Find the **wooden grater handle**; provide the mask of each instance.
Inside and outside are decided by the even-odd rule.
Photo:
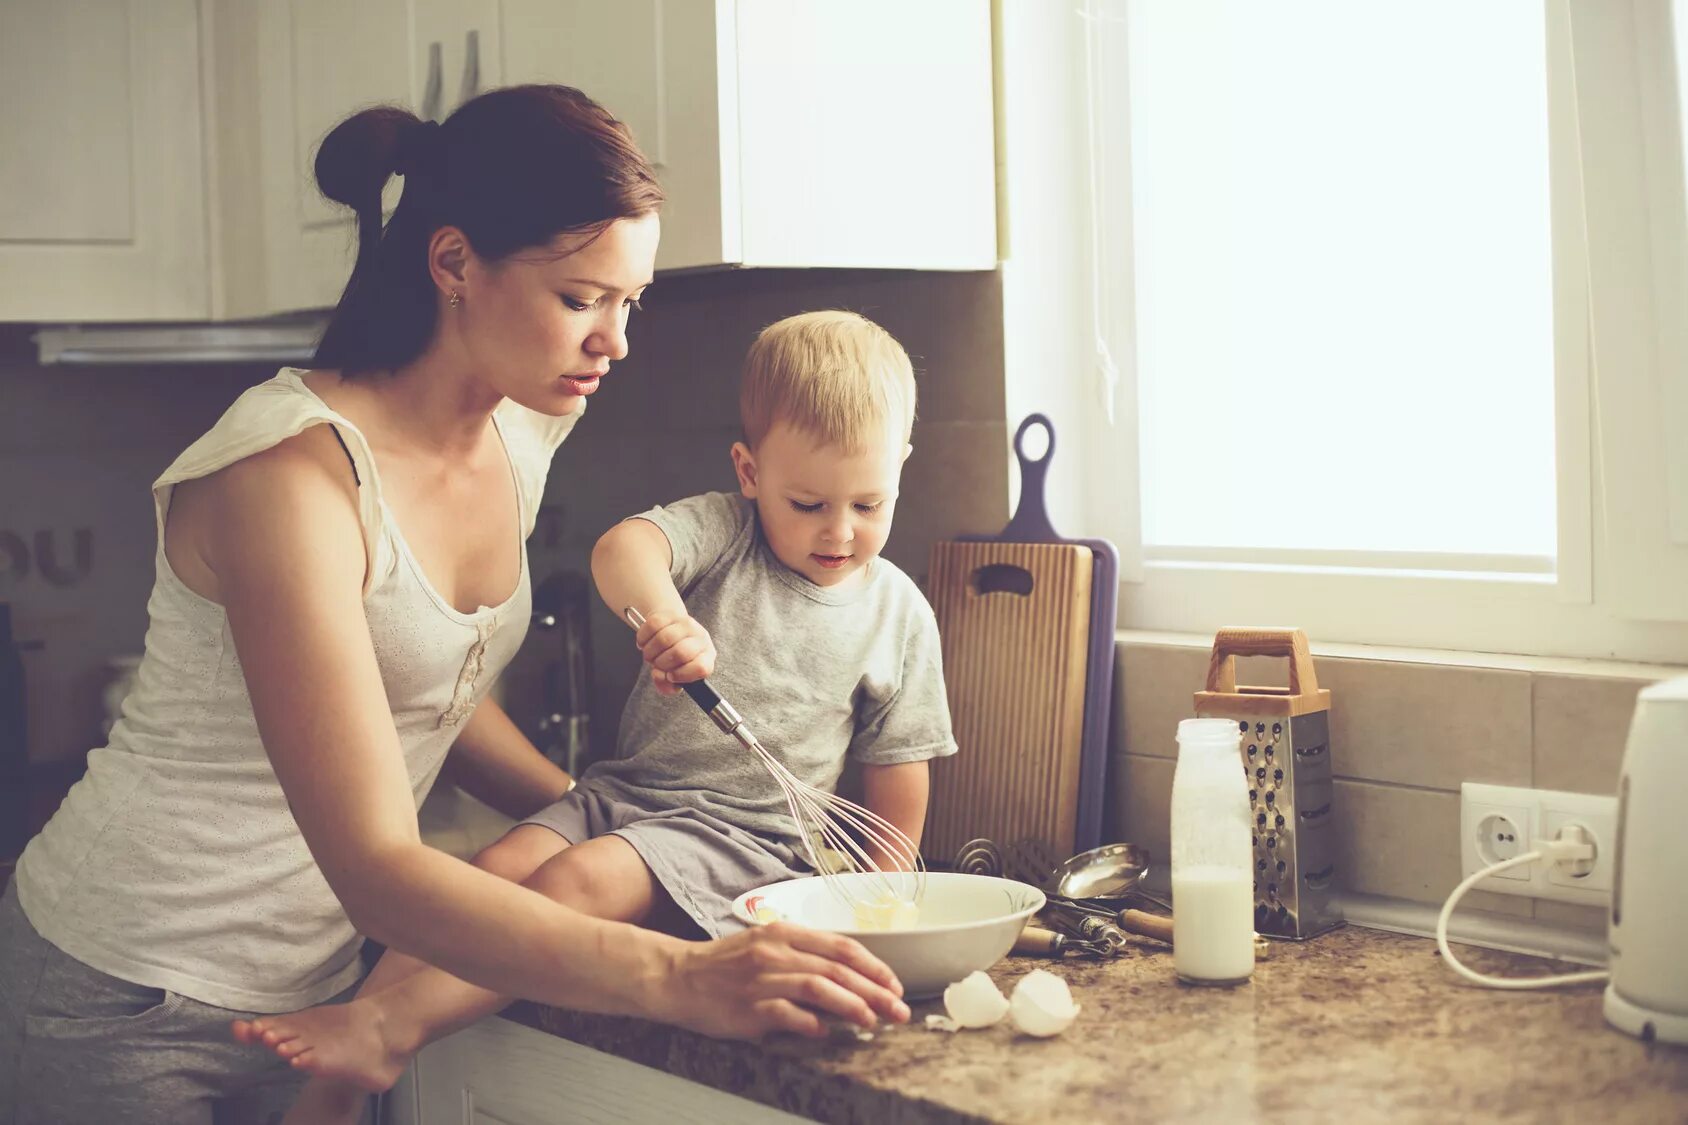
[[[1205,689],[1210,692],[1236,693],[1235,657],[1240,655],[1279,656],[1289,658],[1289,693],[1293,696],[1316,693],[1319,689],[1306,634],[1298,628],[1250,628],[1228,627],[1217,631],[1213,644]]]

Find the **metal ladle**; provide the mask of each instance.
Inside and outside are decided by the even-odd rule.
[[[1171,921],[1167,918],[1120,907],[1121,902],[1136,895],[1164,907],[1164,903],[1136,888],[1149,869],[1150,856],[1146,849],[1132,844],[1110,844],[1076,855],[1057,866],[1048,880],[1048,890],[1059,907],[1066,907],[1093,917],[1107,919],[1105,930],[1092,923],[1085,927],[1116,944],[1123,944],[1123,936],[1107,933],[1115,928],[1171,942]]]

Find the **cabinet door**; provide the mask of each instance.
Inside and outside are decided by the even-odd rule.
[[[198,16],[194,0],[5,0],[0,10],[0,321],[201,319],[210,312],[204,172],[200,127]]]
[[[737,208],[723,208],[723,199],[736,197],[736,129],[722,107],[734,105],[732,68],[721,64],[721,48],[732,50],[731,0],[509,0],[502,0],[504,79],[506,83],[556,82],[580,88],[625,123],[654,167],[668,195],[656,267],[662,271],[740,261]]]
[[[724,1125],[799,1125],[803,1118],[494,1016],[422,1049],[387,1100],[387,1125],[549,1125],[558,1121],[578,1125],[621,1125],[626,1122],[717,1123]]]
[[[737,113],[744,265],[767,266],[943,269],[993,269],[996,263],[995,172],[990,6],[987,0],[832,0],[800,4],[781,0],[737,0]]]
[[[412,72],[415,78],[411,101],[420,117],[443,122],[460,104],[491,88],[503,85],[500,13],[498,0],[413,0]]]
[[[356,252],[355,224],[349,210],[322,197],[315,184],[314,159],[322,138],[353,110],[377,104],[412,105],[410,0],[361,0],[353,5],[334,0],[264,0],[255,8],[258,17],[256,90],[258,99],[262,207],[266,256],[265,285],[258,308],[230,310],[244,316],[335,305],[348,277]],[[387,206],[395,204],[400,181],[389,181]]]

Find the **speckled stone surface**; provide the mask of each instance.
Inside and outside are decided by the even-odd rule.
[[[1033,967],[1049,967],[1067,979],[1083,1011],[1063,1035],[1043,1041],[1016,1034],[1007,1022],[986,1030],[949,1033],[925,1030],[923,1015],[942,1010],[941,1002],[919,1004],[909,1026],[883,1029],[870,1042],[777,1039],[758,1044],[723,1042],[641,1021],[519,1005],[507,1014],[554,1034],[823,1122],[887,1125],[906,1122],[1223,1121],[1564,1121],[1688,1123],[1688,1050],[1641,1043],[1604,1024],[1599,986],[1519,993],[1468,987],[1444,967],[1430,940],[1348,927],[1303,944],[1275,943],[1250,984],[1233,990],[1190,988],[1175,982],[1170,953],[1147,942],[1132,956],[1105,963],[1010,958],[990,972],[1004,991]],[[1462,949],[1462,959],[1485,972],[1526,975],[1549,968],[1533,958]]]

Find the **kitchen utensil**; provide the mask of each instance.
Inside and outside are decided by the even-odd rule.
[[[1001,876],[1004,871],[1003,857],[997,844],[990,839],[980,838],[966,842],[957,852],[951,868],[955,871],[980,875]]]
[[[1149,852],[1137,845],[1121,843],[1092,849],[1054,865],[1038,882],[1046,890],[1050,903],[1044,910],[1054,925],[1072,938],[1095,942],[1103,953],[1118,953],[1125,945],[1124,933],[1133,933],[1171,942],[1171,918],[1122,907],[1120,902],[1143,894],[1135,888],[1149,868]],[[1037,863],[1031,848],[1021,850],[1028,862]]]
[[[967,752],[931,763],[931,796],[924,838],[936,854],[947,854],[968,838],[983,834],[999,840],[1039,838],[1063,855],[1074,850],[1081,776],[1085,652],[1092,558],[1086,549],[1074,545],[941,542],[932,546],[928,592],[939,627],[947,696],[956,740]]]
[[[843,883],[863,883],[840,896],[818,885],[822,880],[811,877],[788,880],[744,893],[733,902],[733,915],[748,924],[760,924],[745,903],[759,897],[766,916],[849,935],[888,965],[904,985],[906,999],[919,999],[940,995],[946,986],[976,970],[988,969],[1010,951],[1028,919],[1045,905],[1046,895],[1037,887],[1007,879],[961,873],[928,871],[917,924],[908,930],[863,929],[848,901],[873,893],[875,885],[871,873],[843,873],[832,877]]]
[[[899,902],[921,904],[927,873],[917,845],[893,824],[859,804],[802,782],[763,746],[737,711],[704,680],[679,685],[717,726],[753,753],[778,785],[792,815],[805,856],[827,887],[855,910],[857,915],[886,909]],[[864,843],[895,860],[898,868],[886,872],[863,847]],[[626,607],[624,617],[637,631],[645,622],[637,608]],[[846,870],[856,877],[844,878]]]
[[[1044,500],[1045,479],[1055,436],[1047,417],[1032,415],[1019,426],[1014,443],[1022,474],[1021,498],[1013,518],[1000,535],[970,537],[933,545],[927,590],[939,622],[951,714],[958,738],[968,753],[932,763],[932,797],[926,830],[927,846],[946,853],[973,834],[1001,840],[1037,837],[1064,856],[1100,843],[1118,577],[1117,552],[1103,540],[1065,540],[1050,525]],[[1035,462],[1023,450],[1028,429],[1042,424],[1049,434],[1049,450]]]
[[[1605,1018],[1615,1027],[1646,1040],[1688,1045],[1688,970],[1684,966],[1684,935],[1688,933],[1688,883],[1681,874],[1682,857],[1688,854],[1688,820],[1682,815],[1682,796],[1688,792],[1688,676],[1647,686],[1638,694],[1618,781],[1618,812],[1613,886],[1608,920],[1610,980],[1602,1002]]]
[[[1171,906],[1164,900],[1141,889],[1139,885],[1149,870],[1150,856],[1148,850],[1132,844],[1111,844],[1082,853],[1058,864],[1050,874],[1038,881],[1052,897],[1062,897],[1092,908],[1097,912],[1113,914],[1121,909],[1124,902],[1135,899],[1145,901],[1168,911]]]
[[[1237,724],[1253,819],[1254,929],[1264,935],[1303,940],[1342,924],[1333,896],[1336,872],[1331,745],[1329,737],[1330,691],[1319,688],[1306,635],[1294,628],[1224,628],[1215,635],[1205,689],[1194,694],[1196,716],[1228,719]],[[1237,686],[1234,657],[1241,655],[1289,658],[1288,688]]]
[[[1126,932],[1156,939],[1171,945],[1173,938],[1173,918],[1169,916],[1157,915],[1134,909],[1127,909],[1120,912],[1115,923]]]
[[[1055,894],[1067,899],[1120,899],[1129,894],[1148,870],[1150,853],[1135,844],[1108,844],[1076,855],[1057,865],[1050,877],[1050,884]]]
[[[1050,874],[1060,857],[1052,846],[1040,839],[1029,838],[1015,841],[1007,846],[1003,854],[1003,871],[1007,877],[1036,885],[1047,893],[1051,893]]]
[[[1028,924],[1016,939],[1012,948],[1013,953],[1027,955],[1037,955],[1060,956],[1068,950],[1071,940],[1065,934]]]
[[[1113,543],[1099,538],[1066,538],[1054,529],[1045,500],[1047,472],[1057,444],[1052,421],[1042,413],[1028,414],[1016,431],[1013,446],[1020,471],[1021,491],[1015,514],[994,541],[1077,544],[1092,552],[1091,597],[1085,677],[1085,697],[1080,774],[1081,786],[1072,850],[1086,850],[1100,844],[1111,707],[1119,583],[1118,553]],[[1033,426],[1042,426],[1048,439],[1042,457],[1034,459],[1026,454],[1025,437]]]
[[[1129,947],[1130,941],[1112,914],[1097,914],[1068,900],[1050,898],[1046,904],[1041,915],[1051,927],[1078,940],[1089,943],[1107,955],[1116,955]]]

